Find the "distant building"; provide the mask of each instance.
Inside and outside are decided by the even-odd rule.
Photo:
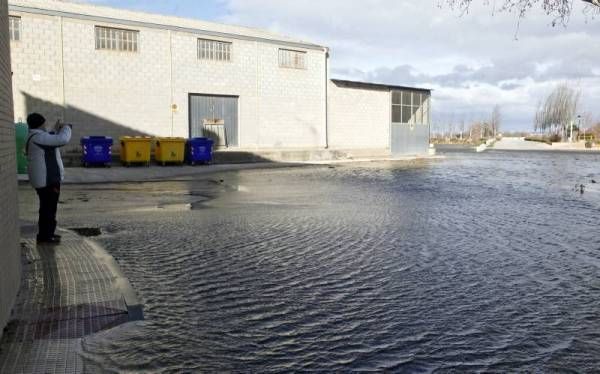
[[[215,138],[220,145],[242,149],[298,148],[307,149],[338,148],[391,150],[394,154],[425,153],[429,142],[429,90],[342,81],[329,79],[329,53],[326,47],[256,29],[52,0],[9,0],[15,118],[23,118],[31,111],[43,112],[51,122],[58,118],[77,124],[75,136],[139,134],[188,137],[205,135]]]

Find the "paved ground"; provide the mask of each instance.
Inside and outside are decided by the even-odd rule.
[[[114,259],[96,244],[69,231],[61,231],[63,238],[62,244],[57,246],[35,245],[35,227],[24,226],[22,232],[22,259],[23,273],[20,291],[13,312],[13,318],[5,329],[0,345],[0,373],[81,373],[85,371],[82,360],[77,352],[83,337],[134,320],[143,318],[142,309],[128,282],[121,273]]]
[[[506,137],[496,142],[492,149],[499,150],[508,150],[531,151],[585,151],[590,152],[599,151],[599,149],[585,149],[585,142],[567,143],[554,143],[551,145],[539,142],[525,141],[524,138]]]
[[[321,166],[331,164],[380,162],[385,161],[403,161],[410,162],[419,159],[432,159],[443,158],[443,156],[427,156],[423,157],[409,157],[399,158],[377,159],[332,160],[324,161],[274,163],[218,164],[191,166],[186,165],[180,166],[161,166],[153,165],[149,167],[132,167],[114,166],[110,168],[100,167],[85,168],[81,167],[70,167],[66,168],[64,184],[83,184],[106,183],[137,182],[159,181],[170,180],[184,177],[205,176],[209,174],[254,169],[268,169],[316,166]],[[19,175],[19,180],[24,183],[28,180],[26,175]]]
[[[14,318],[9,324],[0,343],[0,373],[79,373],[88,371],[79,354],[84,337],[142,317],[141,308],[127,280],[123,276],[112,257],[96,244],[71,232],[63,231],[63,243],[57,247],[37,246],[34,239],[35,228],[29,226],[22,232],[23,242],[22,252],[23,276],[20,293],[14,309]],[[66,172],[66,184],[80,184],[172,180],[185,177],[205,176],[209,174],[250,169],[266,169],[292,167],[311,167],[310,163],[258,163],[260,164],[159,167],[68,168]],[[32,220],[37,206],[34,191],[24,186],[31,203],[21,203],[23,215],[30,206]],[[70,211],[62,206],[61,219]],[[327,166],[312,166],[323,168]]]
[[[212,174],[210,173],[242,170],[289,167],[296,166],[301,166],[301,164],[275,163],[257,163],[255,164],[224,164],[218,165],[180,166],[161,166],[139,167],[127,167],[117,166],[109,168],[103,168],[99,167],[91,168],[74,167],[66,169],[64,184],[97,183],[128,182],[155,181],[190,176]]]

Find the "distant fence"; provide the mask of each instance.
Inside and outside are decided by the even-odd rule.
[[[593,141],[595,140],[595,138],[594,134],[588,133],[586,134],[579,134],[577,138],[578,140]]]

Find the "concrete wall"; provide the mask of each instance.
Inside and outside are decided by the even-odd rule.
[[[337,148],[350,149],[354,148],[389,149],[391,113],[390,90],[386,89],[354,87],[349,87],[330,82],[328,90],[329,110],[328,114],[329,122],[329,144],[331,148]]]
[[[324,49],[309,45],[295,49],[307,51],[307,69],[298,70],[279,67],[278,48],[290,48],[287,43],[302,42],[257,30],[115,9],[47,0],[11,0],[12,14],[21,16],[22,40],[13,45],[15,117],[25,118],[28,111],[41,111],[51,121],[61,118],[75,124],[75,139],[83,135],[100,135],[145,134],[163,136],[189,136],[188,97],[189,93],[239,95],[239,143],[241,148],[297,147],[316,148],[325,146],[325,88],[326,54]],[[109,26],[139,30],[139,51],[135,53],[95,50],[95,25]],[[229,62],[198,60],[197,55],[197,41],[199,37],[233,42],[233,59]],[[123,25],[128,20],[230,33],[224,37],[164,28]],[[51,12],[32,12],[22,7],[47,9]],[[178,111],[171,111],[172,104],[177,105]],[[87,17],[75,17],[76,12]]]
[[[16,169],[14,124],[13,114],[10,51],[10,45],[8,33],[8,13],[7,0],[0,0],[0,182],[0,309],[0,337],[4,327],[8,320],[20,281],[20,263],[17,186]]]
[[[233,42],[233,56],[230,62],[198,60],[196,56],[196,44],[197,36],[185,33],[171,32],[173,50],[173,83],[174,101],[180,109],[174,114],[174,128],[177,136],[188,136],[188,93],[239,96],[239,145],[244,148],[261,147],[323,147],[325,143],[325,112],[323,104],[325,100],[325,53],[321,51],[307,50],[308,69],[304,70],[280,68],[278,64],[278,46],[254,41],[237,40]]]

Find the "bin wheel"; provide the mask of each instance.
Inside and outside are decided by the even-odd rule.
[[[89,167],[88,166],[87,162],[82,162],[82,166],[85,168]]]

